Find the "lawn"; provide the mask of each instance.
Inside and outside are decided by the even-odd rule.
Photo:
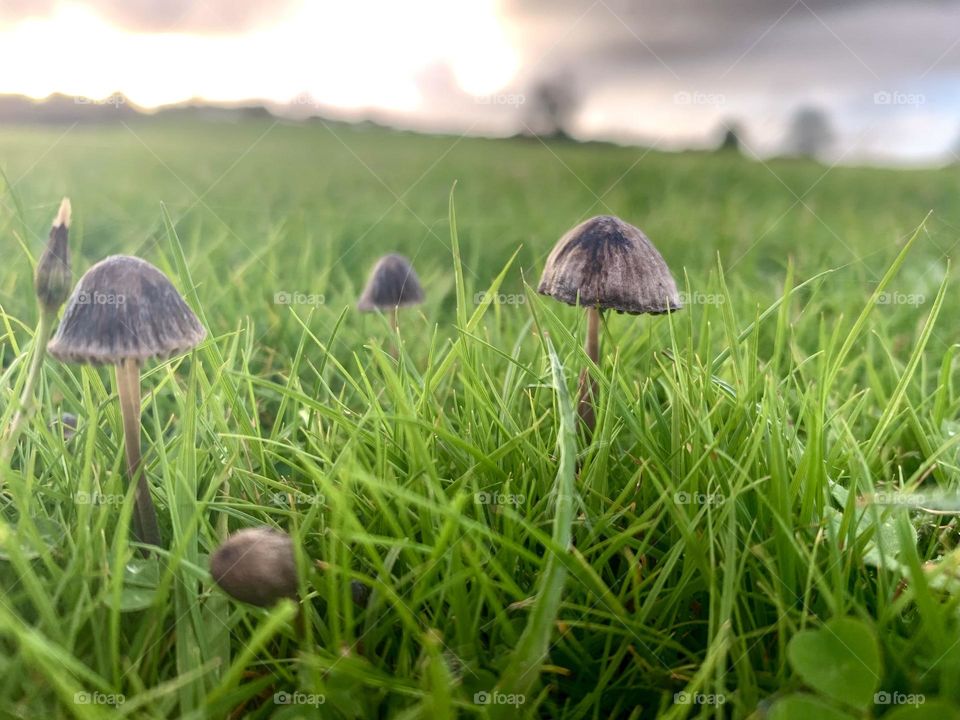
[[[426,136],[320,122],[302,126],[251,118],[231,125],[167,117],[105,127],[0,128],[0,313],[0,420],[8,424],[25,378],[37,315],[31,274],[62,196],[71,196],[73,278],[110,253],[138,254],[167,272],[207,328],[209,338],[191,354],[144,367],[143,450],[167,549],[144,559],[129,542],[133,494],[126,492],[121,419],[110,372],[45,360],[39,407],[3,477],[0,549],[0,709],[14,717],[304,717],[781,718],[956,717],[960,702],[960,393],[956,347],[960,296],[949,279],[949,260],[960,237],[960,174],[955,170],[836,169],[801,160],[751,161],[733,154],[672,154],[610,145]],[[597,427],[591,436],[578,426],[572,406],[584,354],[584,312],[534,293],[546,256],[566,228],[597,214],[615,214],[643,228],[671,266],[687,307],[666,317],[606,315],[602,330]],[[301,575],[300,618],[292,602],[263,610],[231,601],[210,579],[206,558],[231,531],[262,524],[284,529],[295,538]],[[396,336],[386,315],[359,313],[354,306],[373,261],[390,251],[410,257],[425,287],[426,303],[401,311]],[[64,411],[79,416],[77,436],[65,441],[56,421]]]

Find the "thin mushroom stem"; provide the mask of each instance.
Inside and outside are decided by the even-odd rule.
[[[149,485],[144,474],[141,470],[141,402],[139,364],[135,359],[125,359],[116,365],[116,381],[123,423],[125,450],[129,482],[136,484],[134,515],[134,532],[138,541],[159,547],[161,543],[156,511],[150,493]]]
[[[390,312],[390,326],[393,337],[391,352],[392,356],[396,359],[399,355],[399,346],[400,342],[398,330],[399,310],[399,306],[394,306]]]
[[[587,331],[587,337],[585,343],[585,350],[587,355],[595,364],[599,364],[599,336],[600,314],[599,310],[596,306],[592,306],[587,309],[588,328]]]
[[[0,461],[4,474],[11,460],[20,435],[23,431],[36,405],[34,395],[41,373],[43,361],[46,353],[46,346],[51,334],[55,313],[41,312],[37,329],[35,333],[29,370],[14,417],[12,419],[0,449]]]
[[[578,407],[578,413],[588,432],[592,433],[595,427],[595,403],[599,388],[596,380],[591,377],[589,368],[584,368],[581,372],[579,380]],[[599,338],[600,312],[597,306],[590,306],[587,310],[587,335],[584,346],[585,352],[594,364],[599,364]]]

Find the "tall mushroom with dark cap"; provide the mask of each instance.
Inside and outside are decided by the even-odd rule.
[[[424,299],[424,292],[418,277],[407,257],[397,254],[389,254],[380,258],[373,268],[356,307],[363,312],[390,311],[391,326],[396,332],[397,322],[397,311],[402,307],[420,305]]]
[[[185,352],[203,340],[206,333],[193,312],[166,276],[150,263],[135,257],[118,255],[106,258],[89,269],[75,287],[55,336],[48,346],[50,354],[62,362],[96,365],[113,364],[116,371],[116,384],[122,416],[129,482],[136,482],[134,528],[137,539],[144,543],[160,546],[160,538],[156,512],[145,476],[141,472],[140,399],[140,365],[148,359],[167,357]]]
[[[638,228],[614,216],[597,216],[572,228],[558,241],[547,260],[537,292],[568,304],[586,308],[588,323],[585,351],[594,363],[599,363],[599,326],[601,313],[608,309],[631,314],[661,314],[681,309],[682,305],[675,282],[663,258],[643,232]],[[579,415],[591,432],[595,425],[594,399],[598,389],[586,369],[580,375]]]
[[[298,577],[292,540],[286,533],[267,527],[258,527],[241,530],[231,535],[210,555],[210,571],[215,582],[226,592],[237,600],[263,607],[272,605],[282,598],[296,598],[298,589]]]

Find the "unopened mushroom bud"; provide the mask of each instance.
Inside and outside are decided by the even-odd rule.
[[[2,473],[12,458],[17,443],[36,405],[35,392],[41,373],[47,344],[58,312],[70,293],[71,275],[69,252],[67,241],[70,216],[70,201],[64,197],[52,227],[47,245],[36,268],[35,279],[35,289],[41,310],[34,340],[29,369],[16,410],[5,432],[0,439],[0,486],[4,481]]]
[[[54,315],[68,298],[72,287],[72,277],[68,239],[68,234],[71,212],[71,205],[68,198],[64,198],[52,226],[47,245],[36,268],[35,279],[35,289],[41,307],[44,313]]]
[[[215,582],[226,592],[237,600],[259,606],[269,606],[284,598],[296,598],[298,589],[298,579],[292,541],[288,534],[266,527],[259,527],[241,530],[231,535],[210,557],[210,571]]]

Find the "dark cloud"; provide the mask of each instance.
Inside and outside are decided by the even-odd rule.
[[[507,14],[532,16],[561,15],[573,18],[585,13],[592,7],[605,7],[623,18],[644,18],[649,20],[672,21],[693,25],[709,20],[725,19],[740,23],[769,23],[791,10],[804,7],[818,14],[829,14],[835,11],[844,11],[864,6],[870,6],[879,12],[896,6],[915,7],[921,5],[951,5],[953,0],[717,0],[708,3],[701,0],[610,0],[508,0],[504,4]]]
[[[683,127],[689,133],[703,133],[724,115],[746,118],[751,133],[772,149],[795,108],[809,103],[824,107],[835,119],[840,131],[839,149],[870,145],[869,150],[886,151],[900,145],[915,154],[943,144],[942,127],[960,124],[960,0],[572,0],[504,0],[503,11],[513,24],[526,57],[516,84],[528,89],[553,76],[572,73],[585,96],[579,126],[587,134],[616,132],[658,135],[665,128]],[[915,140],[919,127],[926,127],[923,144]]]
[[[589,64],[593,59],[689,65],[706,59],[733,62],[756,48],[790,52],[790,37],[803,34],[804,28],[813,28],[821,41],[832,39],[835,45],[849,45],[848,51],[875,45],[888,56],[917,48],[936,48],[935,39],[903,21],[904,10],[919,18],[960,12],[959,0],[790,0],[723,0],[706,4],[701,0],[648,0],[642,3],[617,0],[512,0],[506,7],[507,15],[532,32],[538,26],[552,26],[556,31],[549,39],[555,55],[567,50],[577,54],[572,61]],[[945,23],[937,34],[956,39],[955,24]],[[806,47],[808,55],[820,47]]]
[[[537,28],[545,28],[524,72],[526,82],[557,72],[574,72],[592,84],[606,81],[619,82],[632,73],[638,82],[648,81],[652,75],[683,82],[769,82],[815,81],[819,76],[835,83],[857,79],[872,83],[901,82],[938,72],[950,72],[960,66],[956,29],[960,16],[960,0],[890,0],[881,3],[864,0],[723,0],[707,4],[699,0],[650,0],[640,3],[622,0],[511,0],[506,11],[536,46]]]
[[[270,24],[284,17],[293,6],[300,4],[298,0],[181,0],[87,0],[79,4],[89,9],[111,24],[128,30],[157,33],[189,33],[226,34],[243,32]],[[58,3],[54,0],[1,0],[0,5],[0,23],[10,23],[29,18],[39,18],[51,14]]]

